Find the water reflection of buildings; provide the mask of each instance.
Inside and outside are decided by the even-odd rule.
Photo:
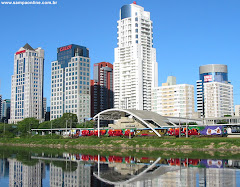
[[[20,186],[27,187],[31,187],[42,186],[42,175],[43,171],[45,172],[44,164],[41,162],[37,163],[36,165],[30,166],[26,165],[21,162],[16,160],[17,159],[8,159],[9,163],[9,185],[10,187],[14,186],[15,187],[17,186],[22,187]]]
[[[9,172],[9,164],[7,160],[8,159],[0,159],[0,177],[3,177],[8,176]]]
[[[139,178],[138,179],[126,184],[119,184],[114,186],[119,187],[126,187],[145,186],[156,187],[154,186],[165,187],[190,187],[194,186],[205,187],[215,187],[232,186],[236,186],[240,185],[236,183],[236,172],[238,172],[234,169],[200,168],[184,168],[180,169],[179,167],[179,170],[168,172],[164,174],[160,175],[156,175],[159,171],[154,172],[152,173],[148,173],[144,176]]]
[[[42,184],[42,179],[45,173],[40,169],[44,159],[51,163],[45,168],[49,171],[49,186],[54,187],[71,186],[75,187],[80,186],[114,186],[119,187],[154,186],[166,187],[170,186],[175,187],[181,186],[182,187],[198,186],[203,187],[240,186],[239,171],[239,162],[235,161],[203,159],[176,159],[172,158],[168,159],[160,159],[162,158],[152,159],[147,157],[137,158],[131,157],[109,156],[105,157],[98,155],[99,156],[85,155],[74,155],[65,158],[57,157],[59,158],[37,157],[31,157],[32,159],[43,160],[34,166],[27,166],[14,159],[8,159],[10,163],[10,174],[9,176],[10,186],[38,186]]]
[[[62,167],[58,167],[51,163],[50,166],[50,186],[53,187],[71,186],[72,187],[87,186],[91,186],[91,165],[80,164],[79,162],[75,164],[77,164],[77,168],[72,169],[75,171],[71,171],[71,169],[71,168],[64,167],[67,170],[69,169],[70,171],[64,171]],[[66,163],[69,164],[70,162]],[[65,164],[65,162],[62,163]]]
[[[117,164],[119,163],[112,164],[108,164],[109,169],[104,171],[100,169],[100,173],[95,173],[95,177],[104,182],[113,185],[117,187],[126,187],[145,186],[156,187],[154,186],[165,187],[188,187],[197,186],[204,187],[206,186],[211,187],[234,186],[239,186],[237,178],[237,174],[239,171],[235,169],[226,168],[222,168],[223,165],[218,165],[217,162],[223,162],[220,160],[207,160],[210,162],[217,165],[212,165],[209,167],[216,167],[214,168],[202,168],[189,166],[187,165],[185,166],[182,164],[178,166],[157,165],[148,165],[134,166],[130,164]]]

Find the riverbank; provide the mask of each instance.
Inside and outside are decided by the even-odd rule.
[[[133,149],[140,150],[138,149],[149,150],[195,150],[202,151],[206,150],[215,151],[240,151],[240,138],[225,138],[220,137],[208,138],[196,138],[198,137],[190,138],[178,138],[172,139],[168,138],[146,137],[137,137],[130,139],[126,138],[114,137],[103,137],[99,138],[95,137],[82,137],[75,139],[65,139],[57,137],[53,137],[49,136],[43,137],[39,136],[35,137],[34,136],[30,138],[0,138],[0,145],[11,146],[34,147],[45,147],[61,149],[61,148],[70,149],[68,148],[81,149],[94,149],[105,150],[114,149],[129,150]]]

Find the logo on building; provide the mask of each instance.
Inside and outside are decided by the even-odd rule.
[[[59,52],[65,51],[71,49],[72,47],[72,45],[68,45],[68,46],[61,47],[59,50]]]
[[[16,52],[16,55],[26,52],[26,50],[21,50],[23,51]]]
[[[212,75],[205,75],[204,78],[204,82],[211,82],[212,80]]]

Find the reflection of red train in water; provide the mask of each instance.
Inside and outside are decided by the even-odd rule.
[[[178,159],[170,158],[172,159],[168,159],[168,161],[169,165],[174,166],[180,166],[181,164],[186,167],[187,166],[191,166],[189,165],[194,166],[195,166],[199,165],[200,161],[200,159],[185,159],[181,160],[183,159],[180,159],[176,158]]]
[[[72,160],[76,160],[96,162],[101,161],[99,162],[106,163],[125,163],[130,164],[128,163],[134,164],[135,162],[135,164],[139,163],[148,164],[155,162],[156,158],[148,157],[139,157],[125,156],[125,157],[114,155],[106,156],[90,155],[72,154],[68,154],[64,157],[67,157],[71,159]],[[186,167],[193,166],[191,167],[197,166],[200,164],[201,160],[199,159],[189,159],[170,158],[168,159],[161,159],[157,164],[156,162],[157,165],[160,164],[172,166],[181,166],[179,165]],[[215,164],[216,161],[212,160],[207,160],[208,163],[211,163],[207,165],[209,165],[213,163]]]

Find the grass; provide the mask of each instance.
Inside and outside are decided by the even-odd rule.
[[[100,137],[102,138],[94,137],[82,137],[75,139],[62,138],[58,136],[31,136],[33,137],[17,138],[0,138],[0,143],[5,144],[15,144],[27,146],[58,146],[62,147],[67,146],[68,148],[72,147],[73,148],[79,147],[100,148],[106,148],[104,149],[112,148],[133,149],[131,148],[156,149],[215,149],[222,150],[220,149],[231,150],[240,150],[240,138],[230,138],[222,137],[206,138],[208,137],[202,138],[172,138],[166,137],[162,138],[152,137],[135,137],[131,139],[118,137]]]
[[[172,158],[176,158],[207,159],[231,159],[240,160],[240,152],[222,151],[213,151],[215,152],[209,151],[189,151],[185,152],[180,150],[150,150],[152,151],[146,150],[127,150],[123,151],[119,150],[103,149],[105,150],[87,149],[72,149],[74,148],[66,149],[63,148],[59,149],[46,148],[26,147],[0,146],[0,156],[3,160],[3,158],[15,158],[20,161],[24,161],[28,165],[35,164],[36,160],[31,159],[31,156],[43,156],[43,152],[45,157],[56,158],[63,155],[63,153],[71,153],[71,155],[76,154],[93,155],[108,156],[118,156],[125,157],[129,156],[137,158],[145,157],[154,158],[158,158],[160,157],[166,159]]]

